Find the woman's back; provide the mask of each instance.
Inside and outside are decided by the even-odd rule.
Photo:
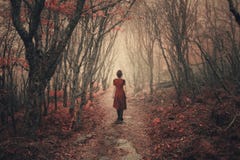
[[[125,80],[120,78],[116,79],[114,79],[113,83],[115,86],[116,87],[114,99],[114,108],[119,109],[126,109],[126,97],[125,92],[123,87],[125,84]]]
[[[113,82],[116,87],[116,91],[124,91],[123,88],[124,84],[125,86],[125,80],[123,79],[118,78],[120,79],[114,79],[114,82]]]

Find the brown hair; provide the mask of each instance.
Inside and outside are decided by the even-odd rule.
[[[121,70],[118,70],[116,75],[117,75],[118,78],[121,78],[122,76],[123,75]]]

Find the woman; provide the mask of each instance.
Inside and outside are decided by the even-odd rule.
[[[120,70],[117,71],[117,76],[118,78],[113,80],[113,85],[115,86],[114,101],[113,106],[117,111],[117,113],[118,117],[116,122],[122,122],[123,120],[123,109],[124,111],[127,107],[126,102],[126,97],[124,89],[125,84],[125,80],[121,78],[122,76],[122,71]]]

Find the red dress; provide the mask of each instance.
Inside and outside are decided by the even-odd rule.
[[[120,79],[114,79],[113,82],[114,86],[115,84],[116,89],[115,93],[113,106],[114,108],[123,110],[127,108],[126,101],[126,97],[125,92],[123,88],[123,87],[125,84],[125,80],[118,78]]]

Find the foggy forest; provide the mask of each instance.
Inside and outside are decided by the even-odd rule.
[[[240,0],[234,0],[0,0],[0,160],[235,160],[240,159]]]

